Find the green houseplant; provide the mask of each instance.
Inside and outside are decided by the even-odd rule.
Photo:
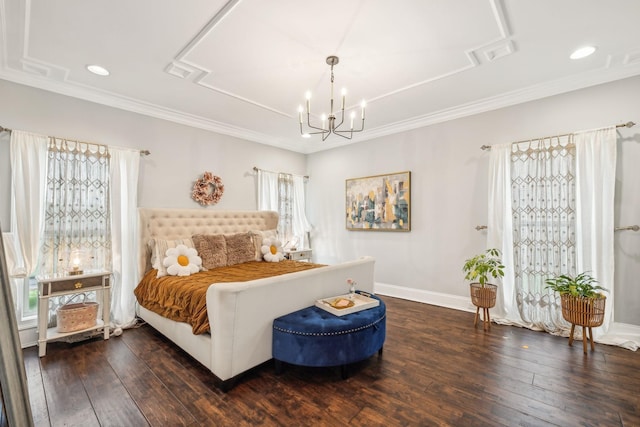
[[[479,317],[479,310],[483,307],[484,329],[490,326],[490,321],[489,308],[495,306],[497,290],[497,285],[489,283],[490,277],[497,279],[504,276],[504,265],[502,264],[500,250],[495,249],[489,249],[484,252],[466,260],[463,266],[466,280],[471,280],[470,287],[470,291],[472,303],[477,307],[473,326],[477,325]]]
[[[488,283],[489,275],[496,279],[504,276],[504,265],[502,264],[500,251],[494,248],[486,250],[486,252],[475,256],[466,260],[462,270],[466,273],[465,278],[467,280],[477,281],[483,287]]]
[[[589,273],[583,272],[574,277],[567,275],[559,275],[553,278],[546,280],[547,288],[559,293],[561,298],[561,305],[563,318],[571,324],[571,328],[569,341],[569,345],[572,345],[575,328],[576,325],[582,326],[583,346],[584,353],[588,352],[586,340],[590,341],[592,350],[595,350],[593,339],[592,327],[597,327],[602,325],[604,318],[606,296],[599,291],[606,291],[606,289],[596,284],[597,282]],[[588,338],[586,333],[588,329]]]
[[[550,279],[546,280],[547,288],[559,293],[560,295],[567,294],[578,297],[587,298],[600,298],[605,296],[596,291],[602,290],[606,291],[606,289],[598,285],[594,284],[598,282],[589,274],[584,272],[574,277],[567,275],[560,275]]]

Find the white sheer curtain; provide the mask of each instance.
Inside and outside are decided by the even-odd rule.
[[[288,249],[289,243],[293,241],[294,237],[293,228],[294,228],[293,205],[293,178],[292,174],[278,173],[278,209],[279,215],[278,230],[278,234],[284,246]]]
[[[636,349],[640,343],[640,336],[634,343],[625,338],[618,336],[612,330],[615,297],[614,292],[614,211],[616,151],[616,131],[615,126],[603,129],[576,133],[574,139],[576,150],[576,210],[577,214],[576,225],[578,232],[576,237],[577,272],[588,271],[598,280],[599,284],[608,290],[604,323],[593,331],[595,341]]]
[[[544,278],[559,273],[574,274],[588,270],[609,291],[604,325],[594,331],[596,341],[623,346],[635,350],[640,342],[640,337],[623,336],[612,331],[614,293],[613,278],[613,222],[616,152],[616,135],[614,127],[604,129],[577,133],[570,136],[568,141],[539,141],[544,147],[504,145],[492,146],[489,173],[489,213],[487,246],[501,248],[505,265],[513,267],[506,269],[494,315],[496,322],[546,330],[554,334],[568,335],[568,323],[561,318],[559,298],[544,291]],[[535,148],[544,148],[541,153]]]
[[[306,216],[306,212],[305,208],[306,204],[304,182],[304,177],[300,176],[293,176],[293,204],[292,208],[294,221],[293,224],[293,234],[298,237],[299,241],[298,248],[306,248],[310,247],[310,243],[307,239],[309,230],[311,232],[311,225]]]
[[[502,253],[502,259],[505,266],[514,266],[513,255],[513,233],[511,195],[511,144],[492,145],[489,164],[487,248],[499,248]],[[502,286],[499,286],[493,315],[494,321],[505,324],[520,324],[521,320],[517,307],[516,298],[514,268],[505,268]]]
[[[40,250],[40,237],[42,233],[44,223],[48,137],[16,130],[11,133],[10,149],[12,182],[11,201],[11,228],[17,237],[18,243],[18,251],[27,277],[35,275],[37,269]]]
[[[273,172],[258,170],[257,174],[258,178],[258,198],[257,200],[258,210],[263,210],[278,211],[278,173]]]
[[[65,273],[68,269],[72,251],[81,250],[84,258],[82,263],[85,270],[110,270],[112,253],[111,242],[109,196],[110,198],[110,183],[109,174],[110,154],[107,146],[67,140],[50,137],[48,147],[47,180],[44,230],[40,242],[41,246],[40,271],[49,274]]]
[[[113,326],[123,328],[133,325],[135,321],[135,299],[133,290],[137,284],[137,218],[137,189],[139,170],[140,155],[139,151],[110,147],[111,159],[110,173],[111,183],[111,243],[113,254],[112,266],[113,277],[112,281],[111,316]]]

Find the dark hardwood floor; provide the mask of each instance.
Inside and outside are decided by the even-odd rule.
[[[256,425],[315,426],[418,426],[441,425],[464,426],[640,426],[640,353],[598,344],[593,352],[584,356],[581,341],[569,348],[567,339],[515,327],[493,325],[488,332],[473,327],[473,314],[383,296],[387,306],[387,337],[383,354],[353,366],[348,380],[341,380],[339,369],[288,367],[281,376],[276,376],[271,361],[252,371],[226,395],[216,388],[211,373],[148,326],[125,331],[124,335],[104,341],[100,338],[75,344],[53,343],[48,345],[46,358],[38,358],[37,348],[26,349],[24,353],[33,414],[36,426],[252,426]]]

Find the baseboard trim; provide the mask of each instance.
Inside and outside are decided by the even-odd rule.
[[[19,335],[22,349],[29,347],[36,346],[38,341],[37,327],[30,327],[19,330]]]
[[[469,297],[464,297],[453,295],[404,287],[377,282],[374,282],[374,289],[375,293],[386,296],[392,297],[454,309],[469,312],[475,312],[476,308],[471,302]],[[640,326],[636,325],[621,323],[613,321],[610,330],[620,336],[627,337],[630,342],[638,343],[640,339]]]
[[[476,312],[476,307],[470,302],[470,297],[464,297],[436,292],[422,290],[375,282],[374,287],[375,293],[391,297],[399,298],[433,305],[469,312]]]

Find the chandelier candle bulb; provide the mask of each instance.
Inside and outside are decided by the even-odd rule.
[[[361,104],[362,110],[362,120],[366,119],[365,118],[365,110],[366,102],[363,100]]]
[[[299,120],[300,124],[303,124],[303,117],[302,112],[303,114],[303,109],[301,105],[300,105],[298,109],[299,115]]]
[[[354,124],[355,112],[352,111],[351,116],[351,118],[350,127],[352,131],[354,127]]]
[[[309,90],[306,94],[306,104],[307,114],[310,114],[310,102],[311,94]]]

